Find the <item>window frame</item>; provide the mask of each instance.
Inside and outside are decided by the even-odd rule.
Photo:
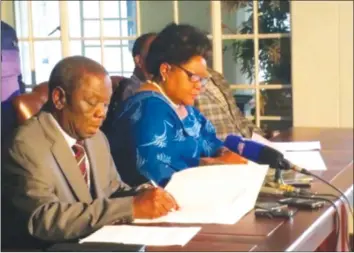
[[[95,37],[84,37],[83,1],[80,1],[81,37],[71,37],[69,31],[68,1],[58,1],[59,5],[61,34],[59,38],[45,37],[36,37],[33,35],[32,10],[32,0],[27,1],[27,10],[20,10],[20,16],[22,11],[27,11],[28,37],[19,37],[19,42],[29,42],[29,54],[32,84],[27,85],[22,89],[25,89],[36,86],[35,58],[34,42],[39,41],[61,40],[62,57],[66,57],[70,55],[71,48],[70,43],[73,41],[81,41],[82,54],[85,55],[85,41],[95,40],[100,41],[101,53],[101,62],[104,63],[105,55],[105,41],[124,40],[129,40],[128,47],[131,50],[134,40],[141,34],[140,13],[140,1],[126,0],[127,18],[118,17],[116,18],[103,18],[103,1],[99,1],[99,18],[86,18],[86,20],[94,20],[100,22],[100,35]],[[254,43],[254,55],[255,79],[252,84],[230,84],[230,88],[235,91],[240,90],[249,90],[254,91],[255,97],[255,116],[246,117],[251,120],[255,120],[256,125],[260,127],[262,121],[292,121],[292,117],[285,117],[274,115],[261,115],[260,106],[261,101],[260,90],[279,89],[292,89],[292,84],[278,84],[274,83],[265,85],[260,83],[259,76],[259,65],[257,64],[259,60],[259,39],[267,39],[292,38],[290,33],[282,33],[260,34],[258,24],[258,1],[253,1],[253,34],[224,34],[221,27],[222,21],[221,1],[214,1],[210,0],[211,18],[211,33],[208,37],[212,39],[213,49],[213,68],[217,71],[223,73],[223,61],[222,44],[224,40],[233,39],[252,39]],[[103,20],[115,20],[119,21],[124,20],[128,20],[128,36],[111,37],[103,36],[104,32]],[[179,5],[178,0],[172,0],[173,6],[173,21],[179,24]],[[121,71],[114,71],[114,74],[127,75],[132,72],[124,71],[123,45],[114,46],[121,49]],[[16,24],[18,20],[18,15],[16,5],[17,0],[13,2],[15,12]],[[121,4],[118,9],[121,15]]]

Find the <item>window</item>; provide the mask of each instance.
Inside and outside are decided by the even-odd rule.
[[[211,17],[211,11],[219,11],[216,1],[136,1],[132,0],[120,1],[15,1],[16,26],[19,40],[22,69],[24,81],[30,87],[48,79],[51,69],[60,58],[70,55],[84,55],[104,64],[111,75],[130,76],[135,68],[131,53],[135,38],[142,32],[157,32],[170,22],[190,23],[208,32],[214,42],[222,47],[222,52],[214,57],[214,67],[220,68],[233,89],[237,104],[247,117],[263,128],[282,129],[292,125],[292,106],[290,36],[291,26],[289,0],[255,1],[245,0],[241,1],[221,1],[221,20],[215,20],[215,16]],[[221,37],[213,36],[213,32],[221,32]],[[220,28],[216,27],[221,23]]]
[[[60,25],[59,18],[59,1],[15,1],[16,24],[17,32],[20,41],[19,45],[21,61],[21,68],[23,75],[23,80],[28,86],[48,80],[50,72],[54,66],[62,57],[59,33],[55,33],[50,36],[48,35]]]
[[[131,53],[132,44],[137,34],[136,5],[135,1],[68,1],[69,17],[69,24],[75,23],[74,28],[69,27],[71,51],[70,55],[84,55],[104,64],[104,65],[111,75],[115,75],[130,76],[134,69],[134,64]],[[100,11],[102,13],[100,18]]]
[[[285,129],[292,125],[292,102],[291,77],[290,30],[290,1],[265,1],[262,0],[258,1],[222,1],[222,23],[223,69],[225,76],[235,91],[236,100],[238,105],[250,119],[254,120],[256,124],[264,129],[275,130]],[[253,15],[259,18],[254,19]]]
[[[101,63],[103,62],[110,74],[115,75],[131,76],[134,68],[134,63],[131,55],[131,51],[133,43],[137,34],[137,30],[136,10],[137,6],[136,1],[65,1],[65,3],[58,1],[14,1],[16,24],[16,28],[20,43],[19,44],[23,79],[26,85],[25,91],[29,91],[35,85],[48,80],[51,71],[55,64],[62,58],[69,55],[84,55],[93,59]],[[68,25],[63,24],[62,20],[66,18],[68,21]]]

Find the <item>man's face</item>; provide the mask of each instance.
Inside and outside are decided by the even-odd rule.
[[[58,111],[59,118],[58,121],[62,128],[72,137],[79,140],[89,138],[97,133],[105,118],[112,93],[112,86],[110,77],[107,75],[102,75],[84,74],[80,82],[72,92],[72,94],[67,94],[60,88],[54,90],[52,95],[54,104]],[[63,91],[63,95],[59,93]]]

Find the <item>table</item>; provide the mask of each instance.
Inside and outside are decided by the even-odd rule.
[[[294,251],[335,251],[335,223],[334,216],[335,212],[333,207],[327,207],[314,211],[298,211],[291,220],[276,219],[272,220],[268,219],[256,219],[252,211],[235,224],[231,225],[209,224],[203,224],[201,230],[188,244],[183,247],[178,246],[164,247],[147,247],[147,251],[271,251],[275,252]],[[321,153],[326,164],[328,170],[316,172],[316,174],[329,181],[343,191],[350,200],[353,200],[353,129],[317,128],[293,128],[276,136],[272,141],[315,141],[319,140],[321,143]],[[322,193],[335,193],[332,189],[315,179],[310,189]],[[347,222],[347,215],[344,211],[343,205],[337,200],[337,206],[340,206],[342,223]],[[339,250],[347,250],[344,241],[344,237],[341,235],[339,246]],[[162,224],[166,226],[176,226],[177,224]],[[191,224],[186,225],[178,224],[180,226],[191,226]]]

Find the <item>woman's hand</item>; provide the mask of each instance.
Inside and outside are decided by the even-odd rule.
[[[203,157],[201,158],[200,159],[199,165],[201,166],[212,165],[223,164],[225,163],[218,158],[216,157]]]
[[[200,158],[200,164],[201,166],[206,165],[227,164],[247,164],[248,162],[248,160],[237,154],[224,147],[220,149],[217,155],[217,157],[204,157]]]
[[[217,158],[222,162],[226,164],[247,164],[248,162],[248,160],[226,148],[227,147],[222,147],[219,151]]]

